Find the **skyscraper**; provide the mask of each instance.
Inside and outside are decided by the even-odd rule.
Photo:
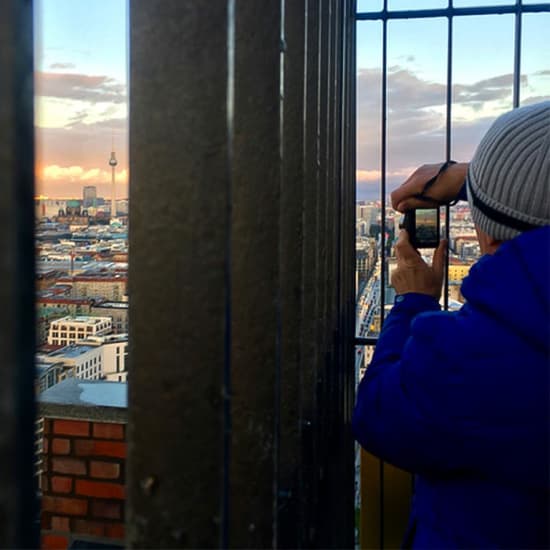
[[[83,208],[96,207],[97,205],[97,190],[95,186],[85,186],[83,189]]]

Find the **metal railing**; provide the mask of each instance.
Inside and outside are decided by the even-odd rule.
[[[382,268],[380,275],[380,323],[383,324],[385,312],[384,307],[386,279],[386,241],[387,158],[387,95],[388,67],[387,57],[388,41],[387,25],[390,20],[447,18],[447,29],[446,112],[445,137],[445,161],[451,158],[452,105],[453,67],[453,18],[461,16],[471,16],[511,14],[515,15],[514,40],[513,101],[513,108],[519,107],[520,100],[522,15],[532,13],[550,12],[550,3],[523,4],[522,0],[511,1],[509,5],[464,7],[453,7],[453,0],[449,0],[449,5],[445,8],[409,10],[388,10],[388,0],[384,0],[383,9],[379,11],[356,13],[356,21],[382,21],[382,64],[381,141],[381,183],[380,187],[381,207],[381,231],[380,260]],[[354,341],[355,345],[374,345],[378,338],[365,338],[357,337]],[[449,239],[450,221],[450,208],[445,206],[445,238]],[[444,287],[444,308],[448,310],[448,298],[449,282],[446,276]],[[446,273],[448,270],[448,256],[446,262]]]
[[[451,160],[453,65],[453,23],[455,17],[488,15],[511,14],[515,15],[514,36],[513,92],[513,108],[520,106],[522,20],[524,14],[550,12],[550,3],[523,4],[522,0],[511,1],[509,5],[465,7],[455,7],[450,0],[447,7],[438,9],[388,10],[388,0],[384,0],[382,11],[356,13],[356,22],[367,21],[380,21],[382,25],[381,69],[382,73],[381,90],[380,164],[381,170],[380,183],[381,219],[379,260],[381,264],[379,302],[380,328],[384,320],[386,277],[386,210],[387,188],[387,133],[388,123],[387,102],[388,62],[388,22],[393,20],[447,18],[447,47],[445,113],[445,160]],[[382,548],[399,544],[405,528],[407,517],[408,501],[412,491],[412,477],[363,451],[361,455],[361,487],[362,499],[366,497],[366,506],[361,505],[361,547],[375,547]],[[354,337],[355,346],[376,346],[378,337]],[[450,222],[450,207],[445,206],[445,238],[449,240]],[[449,281],[446,275],[444,286],[444,310],[449,308]],[[447,256],[445,270],[448,274],[449,260]]]

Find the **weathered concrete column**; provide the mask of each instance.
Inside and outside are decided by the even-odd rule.
[[[224,438],[224,373],[229,366],[226,344],[228,336],[227,299],[227,258],[229,226],[229,180],[227,145],[227,3],[198,0],[132,0],[130,7],[131,92],[130,97],[130,329],[128,543],[130,547],[149,548],[215,547],[225,545],[226,500]]]
[[[353,541],[353,467],[346,472],[353,449],[346,418],[345,382],[353,371],[346,330],[354,325],[349,291],[353,292],[353,245],[342,246],[344,236],[353,236],[353,217],[340,211],[350,201],[352,170],[344,170],[343,138],[343,64],[351,43],[344,30],[345,8],[334,0],[270,2],[228,0],[223,6],[202,1],[134,0],[131,5],[131,178],[130,339],[129,544],[136,547],[345,547]]]
[[[32,35],[33,23],[32,2],[28,0],[0,0],[0,282],[0,488],[0,546],[4,548],[25,547],[38,547],[38,524],[37,489],[33,475],[34,449],[34,257],[33,231],[34,192],[33,45]]]

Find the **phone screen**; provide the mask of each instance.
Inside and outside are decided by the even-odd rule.
[[[439,213],[438,209],[416,209],[415,230],[415,235],[416,241],[419,247],[426,246],[437,246],[439,238]]]

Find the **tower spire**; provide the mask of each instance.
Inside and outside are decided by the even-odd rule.
[[[116,216],[116,205],[115,182],[115,172],[118,162],[116,158],[116,154],[114,148],[114,131],[112,134],[112,141],[111,154],[109,162],[112,171],[111,190],[111,222]]]

